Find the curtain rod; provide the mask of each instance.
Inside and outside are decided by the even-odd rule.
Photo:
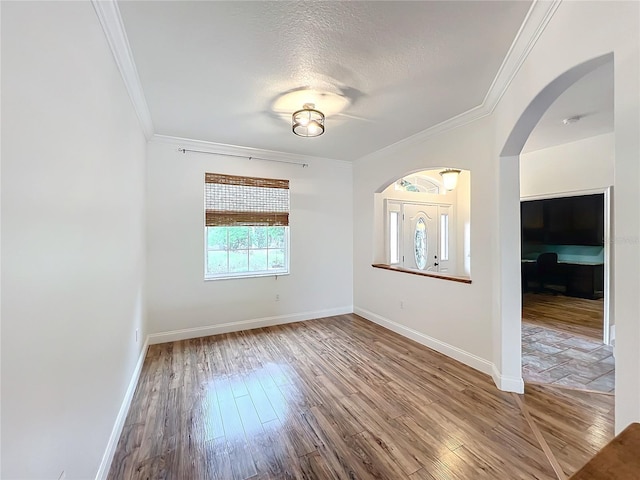
[[[297,165],[302,166],[304,169],[310,165],[307,163],[301,163],[293,161],[280,160],[249,156],[245,155],[239,155],[198,150],[189,149],[183,148],[178,148],[178,151],[184,154],[188,152],[214,155],[232,157],[241,158],[245,158],[249,160],[260,160],[281,163]]]

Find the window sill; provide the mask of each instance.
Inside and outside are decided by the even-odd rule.
[[[257,278],[272,277],[276,277],[284,276],[288,276],[290,272],[286,272],[274,273],[269,272],[267,273],[260,273],[254,274],[248,273],[244,273],[233,275],[209,277],[204,277],[205,282],[213,281],[228,280],[238,279]]]
[[[404,273],[413,274],[413,275],[429,277],[461,283],[470,284],[472,283],[471,279],[467,277],[462,277],[422,271],[406,269],[385,264],[372,264],[372,267]]]

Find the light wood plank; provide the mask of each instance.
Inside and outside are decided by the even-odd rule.
[[[541,444],[542,438],[567,476],[575,471],[613,436],[613,398],[530,386],[520,399],[541,434],[537,438],[513,395],[498,391],[489,377],[355,315],[342,315],[313,321],[150,346],[109,474],[109,480],[160,478],[246,479],[351,478],[460,480],[494,478],[556,480]]]

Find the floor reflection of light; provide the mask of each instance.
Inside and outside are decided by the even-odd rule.
[[[202,402],[202,408],[204,419],[204,425],[205,435],[207,440],[224,436],[224,431],[222,423],[216,391],[214,385],[211,383],[206,383],[205,390]]]
[[[218,377],[204,385],[201,403],[205,435],[208,440],[224,436],[229,441],[236,440],[244,434],[248,437],[262,434],[266,428],[272,432],[276,422],[279,428],[285,427],[292,406],[304,401],[304,395],[292,380],[296,378],[296,373],[288,364],[268,362],[242,375],[237,375],[232,379],[225,377]]]

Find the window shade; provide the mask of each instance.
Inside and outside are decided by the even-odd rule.
[[[289,226],[289,180],[284,180],[205,173],[205,226]]]

